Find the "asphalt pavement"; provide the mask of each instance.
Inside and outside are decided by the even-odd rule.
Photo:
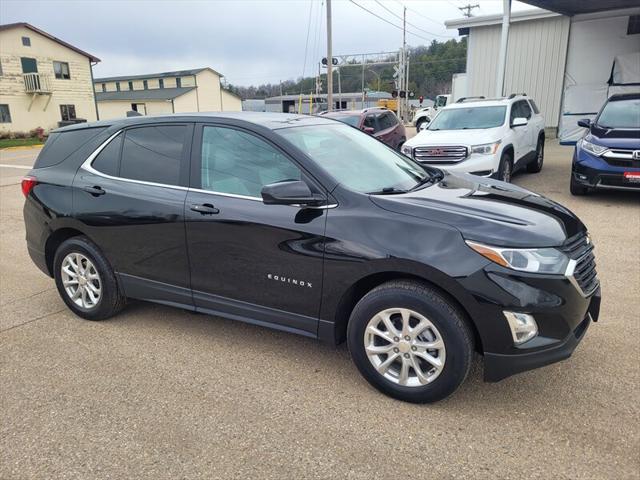
[[[513,182],[557,200],[579,215],[590,229],[595,246],[604,299],[599,323],[593,324],[571,359],[492,384],[482,383],[482,364],[479,356],[466,383],[451,398],[433,405],[411,405],[387,398],[370,387],[357,372],[344,345],[336,348],[305,338],[232,321],[134,301],[117,318],[102,322],[85,322],[69,312],[59,298],[52,281],[32,264],[26,250],[19,180],[35,157],[36,150],[0,151],[0,479],[186,479],[207,478],[472,479],[635,479],[640,478],[640,258],[640,195],[602,192],[585,198],[571,197],[568,190],[571,149],[549,140],[545,164],[541,174],[518,174]]]

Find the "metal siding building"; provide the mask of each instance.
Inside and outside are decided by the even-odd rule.
[[[569,18],[555,13],[534,11],[513,13],[509,37],[504,93],[526,93],[534,99],[544,116],[547,127],[556,128],[559,120],[562,88],[570,24]],[[448,28],[468,28],[467,75],[468,86],[467,95],[472,96],[481,96],[492,97],[496,89],[496,64],[499,54],[502,15],[493,15],[446,22]]]

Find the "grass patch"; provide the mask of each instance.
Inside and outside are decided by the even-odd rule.
[[[39,139],[40,138],[34,137],[29,138],[25,138],[5,139],[0,139],[0,149],[12,147],[23,146],[29,146],[42,145],[44,142]]]

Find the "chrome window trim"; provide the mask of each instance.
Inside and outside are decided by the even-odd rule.
[[[208,194],[254,201],[263,202],[261,197],[248,196],[187,187],[176,185],[164,184],[153,182],[131,179],[123,177],[118,177],[106,174],[95,169],[92,164],[95,159],[108,144],[125,130],[121,129],[113,134],[93,151],[80,167],[82,170],[107,179],[142,185],[160,187],[189,192],[194,192]],[[319,206],[307,206],[304,208],[313,209],[329,209],[337,207],[337,203]],[[296,206],[302,208],[302,205],[291,205]]]

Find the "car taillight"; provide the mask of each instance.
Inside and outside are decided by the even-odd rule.
[[[26,176],[22,179],[21,186],[22,192],[25,197],[27,197],[33,188],[38,182],[37,183],[37,178],[33,176]]]

